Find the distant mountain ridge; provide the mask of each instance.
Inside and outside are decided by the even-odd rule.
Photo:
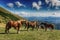
[[[36,21],[40,20],[38,21],[44,21],[56,23],[60,23],[60,17],[24,17],[27,19],[31,21],[32,20],[38,20]]]
[[[34,20],[37,21],[46,22],[55,24],[55,29],[56,29],[60,30],[60,17],[24,17],[30,21]]]

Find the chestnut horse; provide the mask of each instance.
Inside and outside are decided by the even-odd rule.
[[[9,30],[12,26],[14,29],[17,29],[17,33],[18,33],[21,26],[26,23],[26,20],[22,19],[21,20],[15,21],[10,20],[6,25],[5,33],[9,32]]]
[[[21,18],[20,22],[22,26],[24,25],[25,27],[26,20],[22,19]]]
[[[47,30],[47,28],[54,29],[54,25],[49,23],[41,23],[42,26],[43,24],[46,32]]]
[[[12,27],[17,30],[17,34],[19,31],[20,26],[21,28],[21,22],[19,21],[14,21],[10,20],[12,21],[7,22],[5,30],[5,33],[9,33],[9,29]]]
[[[31,27],[33,31],[36,26],[36,21],[26,21],[26,26],[24,26],[28,29],[27,30]]]

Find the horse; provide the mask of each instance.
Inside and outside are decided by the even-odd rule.
[[[36,21],[36,27],[38,31],[39,28],[44,29],[44,25],[41,25],[41,21]]]
[[[41,25],[45,25],[44,26],[46,32],[48,27],[49,28],[53,30],[54,28],[54,24],[48,23],[45,22],[44,24],[42,21]]]
[[[33,31],[36,26],[36,21],[26,21],[26,23],[24,24],[26,24],[25,28],[27,28],[27,30],[31,27]]]
[[[17,33],[19,33],[19,30],[21,26],[21,23],[18,21],[13,21],[11,20],[7,22],[5,29],[5,33],[9,33],[9,29],[11,29],[11,27],[12,27],[17,30]]]
[[[25,21],[25,28],[28,28],[29,22],[30,21]]]
[[[25,27],[26,20],[22,20],[24,19],[20,20],[20,21],[23,27],[24,24]]]

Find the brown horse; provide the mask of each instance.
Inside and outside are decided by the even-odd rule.
[[[21,26],[25,25],[26,21],[27,20],[22,19],[21,21],[20,19],[20,23],[23,25]]]
[[[46,32],[47,30],[47,28],[54,29],[54,25],[53,24],[45,23],[41,23],[42,26],[43,24]]]
[[[27,30],[31,27],[33,31],[36,26],[36,21],[26,21],[26,26],[24,26],[28,29]]]
[[[17,34],[19,31],[19,29],[21,25],[20,21],[10,21],[8,22],[7,22],[5,30],[5,33],[8,33],[10,28],[12,27],[17,30]]]

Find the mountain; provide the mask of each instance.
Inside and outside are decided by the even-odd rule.
[[[44,21],[54,23],[60,23],[60,17],[24,17],[27,19],[31,21],[32,20],[38,20],[36,21],[40,20],[38,21]]]
[[[51,23],[55,24],[55,29],[56,29],[60,30],[60,17],[24,17],[30,21],[35,20],[36,21],[37,20],[38,21]]]
[[[0,8],[0,23],[5,23],[10,20],[16,20],[25,19],[17,15],[12,13],[5,9],[1,7]]]

